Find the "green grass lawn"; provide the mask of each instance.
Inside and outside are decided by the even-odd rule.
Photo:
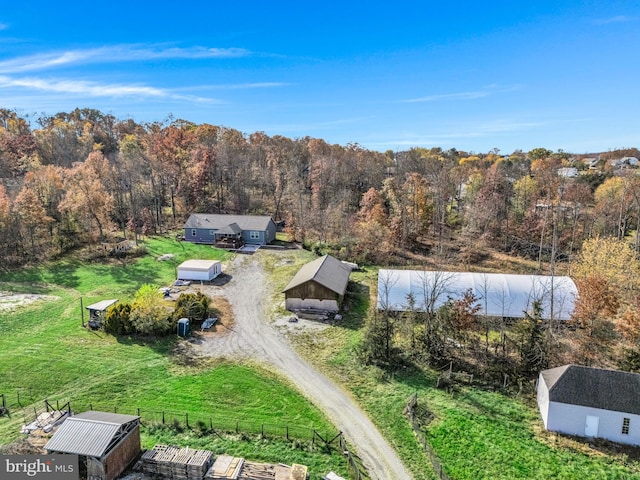
[[[174,279],[176,266],[187,258],[229,259],[231,254],[202,245],[195,245],[164,238],[153,238],[147,242],[148,255],[136,260],[86,263],[72,258],[0,275],[0,291],[47,294],[56,297],[0,314],[0,393],[4,393],[12,410],[12,418],[0,417],[0,445],[17,439],[25,414],[32,414],[34,408],[42,411],[44,399],[62,404],[69,401],[75,410],[81,411],[90,407],[125,413],[141,413],[143,422],[160,421],[164,412],[167,419],[183,420],[186,413],[194,426],[199,422],[227,428],[239,427],[243,432],[277,432],[281,436],[289,425],[289,436],[309,440],[314,429],[335,434],[336,430],[321,412],[276,374],[258,365],[211,362],[188,366],[172,352],[180,340],[173,336],[158,340],[114,336],[81,328],[80,297],[85,305],[108,298],[130,299],[138,288],[145,283],[168,284]],[[266,461],[264,457],[252,456],[257,451],[255,442],[239,443],[231,453]],[[270,459],[275,461],[304,463],[304,449],[289,448],[291,455]],[[175,261],[159,262],[155,258],[166,253],[176,254]],[[156,434],[146,428],[143,441],[148,447]],[[345,461],[339,456],[340,461],[332,469],[345,472]],[[175,437],[176,442],[191,434],[187,431]],[[208,437],[201,437],[199,443],[206,443]],[[286,449],[286,441],[276,449]],[[17,405],[19,395],[22,409]]]

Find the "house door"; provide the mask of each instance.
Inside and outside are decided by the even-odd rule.
[[[585,437],[597,437],[598,433],[599,421],[599,417],[595,416],[587,415],[585,425]]]

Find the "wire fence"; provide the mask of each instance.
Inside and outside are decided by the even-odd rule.
[[[369,477],[359,458],[351,452],[342,432],[329,432],[310,427],[286,424],[269,423],[249,418],[239,419],[201,412],[179,412],[168,410],[154,410],[114,405],[85,404],[44,400],[41,407],[36,407],[40,402],[32,402],[30,396],[22,392],[17,394],[12,403],[9,396],[0,392],[0,408],[3,408],[2,413],[8,417],[22,415],[26,424],[33,422],[42,413],[57,410],[62,410],[71,413],[91,410],[139,416],[142,426],[165,425],[178,429],[184,428],[197,431],[204,435],[242,434],[249,435],[259,435],[265,438],[277,438],[292,441],[307,441],[329,453],[333,450],[339,451],[347,460],[352,480],[368,480]]]
[[[420,423],[415,411],[418,403],[418,396],[416,391],[409,399],[406,404],[405,411],[413,430],[420,444],[427,455],[432,465],[433,471],[440,480],[450,480],[445,471],[442,463],[427,441],[427,438],[423,427]]]

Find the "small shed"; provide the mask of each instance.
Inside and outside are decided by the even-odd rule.
[[[86,308],[89,312],[89,319],[88,323],[91,328],[100,328],[104,324],[105,316],[107,309],[111,306],[118,302],[118,299],[111,299],[109,300],[104,300],[88,306]]]
[[[203,260],[191,259],[193,260],[188,260],[179,265],[177,271],[177,278],[180,280],[189,280],[210,281],[222,273],[222,265],[220,261],[214,260]]]
[[[140,429],[139,416],[93,411],[87,411],[66,419],[47,443],[44,448],[50,453],[74,454],[80,457],[81,471],[86,465],[86,477],[95,480],[114,480],[137,458],[141,450],[140,443]]]
[[[542,371],[539,376],[537,390],[537,401],[544,425],[547,430],[577,436],[602,438],[623,444],[640,445],[640,374],[575,365],[567,365]]]
[[[313,311],[338,312],[346,290],[350,274],[350,269],[337,259],[329,255],[325,255],[303,266],[296,274],[283,291],[285,298],[286,309],[293,312],[309,310]]]

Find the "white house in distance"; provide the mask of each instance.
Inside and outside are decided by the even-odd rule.
[[[414,300],[414,308],[420,311],[435,311],[450,299],[460,299],[469,288],[477,299],[477,303],[480,309],[477,315],[507,318],[525,318],[525,312],[531,312],[534,302],[539,302],[542,309],[541,319],[570,320],[578,293],[576,285],[571,278],[564,276],[521,275],[466,272],[450,272],[419,270],[394,270],[380,269],[378,276],[378,293],[377,306],[379,310],[402,312],[409,310],[408,297],[410,293]]]
[[[640,445],[640,374],[574,365],[567,365],[542,371],[539,376],[537,390],[537,400],[544,425],[547,430],[577,436],[602,438],[622,444]]]
[[[180,280],[205,281],[210,281],[222,273],[222,265],[220,261],[214,260],[205,260],[191,259],[193,260],[188,260],[179,265],[177,271],[177,278]]]

